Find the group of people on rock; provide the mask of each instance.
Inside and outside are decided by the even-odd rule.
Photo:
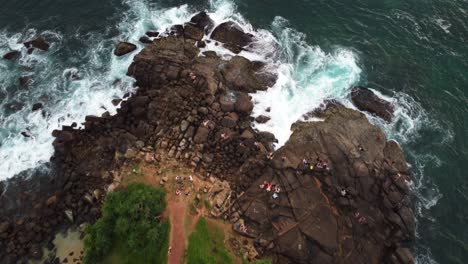
[[[277,199],[279,196],[280,191],[281,193],[281,189],[279,185],[274,185],[271,183],[266,182],[268,181],[264,181],[263,183],[259,185],[259,188],[263,190],[263,188],[266,192],[270,193],[269,192],[273,191],[272,197],[273,199]]]
[[[304,158],[302,162],[303,162],[304,170],[307,171],[313,171],[316,169],[328,171],[330,170],[330,167],[324,162],[319,158],[316,159],[316,161],[315,165],[311,164],[308,160]]]
[[[359,220],[357,221],[361,224],[362,224],[367,222],[367,218],[359,213],[360,212],[355,212],[354,215],[355,218]]]
[[[191,73],[190,71],[189,76],[193,83],[197,82],[196,81],[197,76],[192,72]]]
[[[191,187],[192,185],[193,187],[193,177],[194,176],[190,175],[189,176],[185,178],[181,176],[176,176],[175,181],[176,179],[176,182],[179,186],[176,190],[175,194],[178,196],[181,195],[184,190],[185,189],[185,194],[185,195],[189,195],[190,193],[190,189],[186,189],[185,188],[184,185],[184,181],[187,179]]]

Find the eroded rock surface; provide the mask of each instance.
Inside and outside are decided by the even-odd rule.
[[[397,253],[393,250],[399,246],[401,241],[414,239],[415,224],[410,207],[409,189],[405,181],[409,180],[408,171],[401,149],[394,141],[387,141],[383,133],[369,122],[363,114],[339,105],[330,105],[319,117],[326,119],[322,122],[302,123],[294,124],[294,132],[285,146],[276,151],[271,163],[260,172],[260,176],[237,201],[240,214],[250,235],[267,246],[272,251],[294,263],[381,263]],[[272,197],[273,189],[270,193],[259,187],[264,181],[280,187],[281,191],[276,199]],[[304,170],[303,158],[308,160],[316,168]],[[327,168],[318,168],[319,159]],[[342,194],[342,188],[346,193]]]

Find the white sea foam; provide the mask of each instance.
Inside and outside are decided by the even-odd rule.
[[[437,18],[436,20],[435,18],[435,22],[445,33],[449,34],[450,33],[449,29],[451,26],[450,22],[441,18]]]
[[[111,104],[112,99],[122,97],[125,92],[133,90],[133,79],[126,76],[126,72],[134,56],[130,55],[121,57],[109,56],[113,49],[109,46],[120,40],[130,41],[137,44],[139,50],[143,47],[137,40],[148,30],[162,31],[170,25],[181,23],[188,20],[191,15],[186,4],[177,8],[160,9],[153,9],[144,1],[127,1],[129,7],[118,27],[120,35],[109,40],[100,35],[94,35],[88,38],[95,44],[83,53],[77,55],[85,57],[87,61],[79,65],[73,64],[81,58],[71,58],[66,61],[60,60],[57,55],[61,50],[67,48],[62,45],[62,36],[58,33],[50,31],[38,32],[31,28],[22,33],[9,34],[8,32],[0,32],[0,54],[4,54],[10,50],[21,50],[23,56],[18,63],[21,67],[32,70],[22,72],[11,70],[11,66],[5,61],[0,62],[0,87],[14,87],[20,74],[32,75],[34,82],[30,84],[32,91],[25,92],[18,90],[0,103],[1,114],[0,119],[2,125],[0,129],[0,180],[6,179],[26,170],[35,168],[48,161],[53,153],[51,132],[65,125],[83,122],[86,115],[100,115],[107,111],[114,115],[116,108]],[[26,51],[21,43],[38,35],[44,36],[52,43],[49,52],[36,52],[25,57]],[[24,108],[16,113],[6,114],[3,110],[6,101],[12,99],[12,95],[19,101],[25,103]],[[48,98],[44,109],[46,113],[45,118],[40,111],[31,112],[31,106],[38,101],[43,101],[44,95]],[[33,136],[27,139],[21,135],[22,131],[27,131]],[[77,75],[78,80],[71,80],[70,75]],[[79,38],[84,37],[77,35],[73,37]]]
[[[212,10],[209,14],[216,24],[231,20],[237,23],[244,31],[254,35],[254,42],[244,51],[238,54],[252,60],[267,62],[267,68],[278,76],[277,82],[269,90],[251,94],[255,103],[253,112],[253,116],[264,114],[270,116],[271,120],[264,124],[256,124],[257,129],[273,133],[279,141],[277,147],[283,145],[288,139],[291,133],[290,126],[295,122],[301,119],[302,115],[316,108],[326,99],[345,99],[347,95],[347,90],[359,81],[361,70],[357,64],[357,57],[350,49],[339,48],[329,53],[325,52],[318,47],[310,46],[306,41],[306,35],[289,27],[287,20],[281,17],[276,17],[271,26],[273,31],[261,30],[254,30],[251,24],[246,21],[236,10],[235,6],[230,1],[210,1]],[[223,57],[229,58],[235,54],[212,42],[207,45],[206,50],[213,50]],[[272,111],[266,112],[267,107]]]

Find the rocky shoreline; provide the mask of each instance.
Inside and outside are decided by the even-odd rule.
[[[82,130],[75,126],[65,127],[53,132],[55,153],[51,160],[51,175],[30,179],[13,179],[0,199],[0,258],[3,263],[24,263],[28,258],[37,259],[42,255],[41,246],[49,244],[58,230],[65,227],[94,221],[99,217],[101,202],[107,192],[115,189],[120,179],[119,167],[143,159],[158,163],[176,160],[181,167],[188,167],[203,175],[227,181],[231,187],[229,206],[218,216],[231,221],[235,230],[254,241],[258,253],[272,257],[274,263],[415,263],[405,243],[414,239],[415,226],[407,183],[410,173],[402,151],[396,142],[386,140],[385,135],[360,112],[348,109],[336,102],[325,102],[322,108],[307,115],[324,119],[320,122],[293,124],[293,135],[286,144],[278,150],[274,150],[275,137],[270,133],[254,130],[251,114],[254,105],[248,93],[266,89],[275,82],[275,76],[261,71],[265,65],[237,55],[226,61],[212,51],[199,52],[206,45],[202,37],[213,28],[211,39],[238,55],[252,41],[252,37],[233,22],[222,23],[216,27],[206,13],[201,12],[185,24],[172,26],[166,34],[148,34],[143,40],[147,45],[134,59],[127,73],[136,79],[137,92],[129,97],[114,102],[121,105],[116,115],[87,116]],[[357,92],[352,95],[358,108],[372,112],[386,120],[391,119],[392,106],[371,96],[365,90],[363,99]],[[115,55],[123,55],[134,50],[134,46],[120,43]],[[15,194],[20,196],[15,204],[11,201]],[[273,190],[267,191],[265,184],[273,186]],[[262,122],[268,122],[268,117],[261,117]]]

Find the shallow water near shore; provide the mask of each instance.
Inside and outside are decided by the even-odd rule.
[[[241,54],[249,58],[268,62],[272,71],[278,72],[279,80],[270,90],[252,95],[256,103],[253,115],[267,114],[272,118],[270,122],[256,125],[258,129],[272,132],[278,137],[280,145],[288,139],[290,125],[325,99],[337,99],[351,108],[348,91],[352,85],[368,85],[396,104],[396,115],[390,125],[370,116],[371,121],[383,129],[389,138],[397,140],[403,147],[414,172],[413,188],[416,212],[418,216],[418,238],[413,249],[419,263],[465,263],[468,259],[467,209],[463,205],[467,203],[468,179],[464,176],[467,169],[468,151],[466,144],[468,104],[467,94],[468,44],[468,4],[464,1],[395,1],[380,3],[368,0],[350,1],[243,1],[181,1],[177,0],[155,1],[134,0],[122,1],[50,1],[37,3],[26,1],[9,2],[0,0],[0,56],[10,50],[21,50],[23,57],[17,62],[0,61],[0,179],[5,179],[45,164],[53,153],[51,131],[62,126],[84,121],[85,115],[99,115],[108,110],[111,114],[116,110],[110,101],[134,89],[132,80],[124,76],[133,55],[120,58],[112,57],[112,50],[116,41],[123,40],[138,43],[138,38],[149,30],[161,31],[167,26],[187,21],[196,11],[206,8],[217,24],[231,18],[241,24],[244,29],[254,34],[257,40],[248,52]],[[52,45],[48,52],[35,52],[28,56],[21,43],[37,35],[43,35]],[[17,79],[21,76],[32,76],[32,82],[26,87],[20,87]],[[44,110],[30,112],[35,102],[44,102]],[[225,56],[231,55],[225,49],[209,46]],[[25,138],[19,134],[28,130],[34,137]],[[264,111],[271,106],[271,113]]]

